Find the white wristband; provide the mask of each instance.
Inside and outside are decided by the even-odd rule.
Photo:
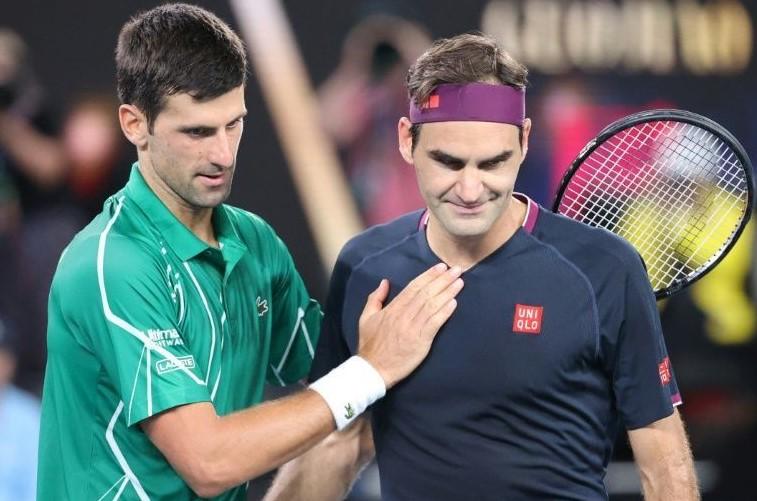
[[[333,369],[327,374],[311,384],[309,388],[319,393],[327,403],[333,415],[338,430],[345,428],[370,405],[385,395],[386,387],[383,379],[375,368],[360,356],[353,356]]]

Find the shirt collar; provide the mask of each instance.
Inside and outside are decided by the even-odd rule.
[[[180,221],[164,204],[147,184],[140,172],[138,162],[134,162],[129,180],[126,186],[126,194],[145,215],[164,237],[165,241],[182,261],[188,260],[213,247],[200,239]],[[236,262],[246,249],[229,217],[228,208],[222,204],[214,209],[212,220],[224,259]]]

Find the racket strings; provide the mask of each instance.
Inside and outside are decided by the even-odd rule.
[[[588,224],[605,228],[625,238],[635,246],[645,260],[653,287],[657,290],[668,287],[681,278],[696,275],[719,257],[734,236],[747,205],[748,188],[743,165],[730,146],[711,132],[691,124],[667,120],[660,120],[636,125],[615,135],[599,146],[585,159],[564,190],[559,212]]]
[[[604,161],[597,164],[588,184],[595,187],[591,191],[590,198],[596,200],[611,201],[603,205],[606,210],[598,211],[592,219],[590,214],[590,224],[607,228],[611,231],[615,231],[618,220],[617,214],[626,212],[629,199],[625,197],[625,202],[621,202],[622,198],[607,198],[606,194],[611,185],[618,186],[618,178],[621,174],[625,177],[623,185],[628,186],[639,186],[646,185],[654,181],[652,177],[658,172],[651,169],[634,172],[619,168],[618,162],[626,157],[631,156],[629,152],[630,148],[639,148],[637,142],[641,140],[639,136],[633,136],[629,142],[627,135],[615,141],[609,154],[602,157],[601,150],[598,155]],[[663,199],[670,196],[675,185],[670,184],[656,193]],[[599,176],[606,178],[611,175],[612,182],[602,182]],[[661,228],[654,237],[660,239],[665,230]],[[633,161],[638,164],[640,160],[637,156]],[[603,149],[609,151],[609,147],[603,145]],[[617,152],[622,148],[621,154]],[[649,159],[643,159],[646,163]]]

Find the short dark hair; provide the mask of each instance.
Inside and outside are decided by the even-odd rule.
[[[501,48],[492,37],[478,33],[468,33],[449,38],[438,39],[409,69],[407,79],[408,97],[420,107],[440,84],[459,84],[481,82],[499,83],[517,88],[524,88],[528,83],[528,69]],[[414,124],[411,128],[413,147],[417,144],[422,124]],[[520,127],[520,140],[522,144],[522,127]]]
[[[199,101],[215,98],[245,83],[247,74],[247,61],[243,43],[228,25],[209,11],[189,4],[175,3],[160,6],[138,14],[130,19],[121,29],[115,53],[117,85],[120,102],[138,107],[145,114],[151,131],[155,119],[165,105],[165,98],[176,93],[187,93]]]

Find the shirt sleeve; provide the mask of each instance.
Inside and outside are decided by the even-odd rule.
[[[310,297],[301,277],[295,268],[292,258],[282,240],[273,233],[273,252],[271,258],[273,266],[271,310],[272,316],[272,331],[270,351],[270,361],[267,377],[269,383],[283,386],[297,382],[307,376],[313,360],[314,350],[319,337],[322,314],[319,304]]]
[[[672,414],[672,407],[679,404],[681,400],[664,340],[655,298],[640,259],[637,257],[627,273],[624,292],[624,306],[622,322],[618,335],[613,370],[613,384],[617,407],[625,424],[628,429],[640,428]]]
[[[177,294],[169,283],[167,264],[138,245],[121,236],[115,236],[107,239],[98,257],[96,277],[97,297],[93,297],[91,302],[78,297],[72,307],[78,310],[83,318],[84,330],[89,333],[91,346],[110,383],[123,402],[126,419],[129,426],[160,412],[179,405],[210,400],[210,396],[202,374],[183,336],[178,320]]]
[[[321,334],[308,380],[312,383],[346,360],[352,355],[342,331],[342,314],[344,305],[346,285],[350,276],[351,268],[340,255],[334,268],[331,278],[325,308],[325,313],[321,329]]]

